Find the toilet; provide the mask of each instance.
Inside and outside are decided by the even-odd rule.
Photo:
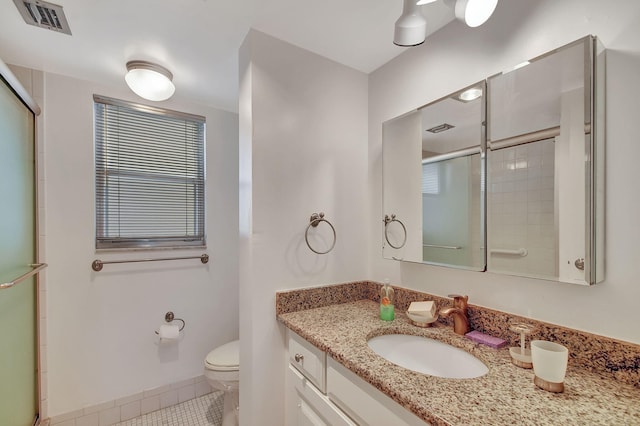
[[[227,343],[211,351],[207,356],[205,360],[205,376],[209,384],[216,390],[224,391],[224,400],[222,422],[222,426],[238,426],[239,396],[239,340],[235,340]]]

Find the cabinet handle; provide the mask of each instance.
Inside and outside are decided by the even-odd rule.
[[[296,353],[294,357],[295,361],[299,363],[303,361],[304,360],[304,356],[302,354]]]

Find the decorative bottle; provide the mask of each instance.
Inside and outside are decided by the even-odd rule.
[[[380,294],[380,320],[390,321],[394,320],[395,315],[394,308],[395,298],[395,294],[394,290],[389,283],[389,279],[385,279],[384,284],[381,289]]]

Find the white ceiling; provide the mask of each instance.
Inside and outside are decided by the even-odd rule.
[[[394,23],[402,12],[402,0],[139,0],[52,0],[63,7],[73,35],[69,36],[26,24],[12,1],[5,0],[0,3],[0,57],[4,62],[112,85],[124,85],[125,62],[133,59],[148,60],[167,67],[174,75],[177,97],[232,111],[237,111],[238,71],[238,50],[249,29],[253,28],[366,73],[371,72],[407,49],[392,44]],[[428,30],[431,34],[453,19],[453,11],[441,1],[422,6],[428,22]]]

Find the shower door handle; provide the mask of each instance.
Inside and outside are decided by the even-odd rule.
[[[37,264],[30,264],[29,266],[33,268],[32,270],[18,277],[12,281],[5,283],[0,284],[0,290],[10,288],[17,284],[38,273],[44,269],[48,266],[46,263],[41,263]]]

